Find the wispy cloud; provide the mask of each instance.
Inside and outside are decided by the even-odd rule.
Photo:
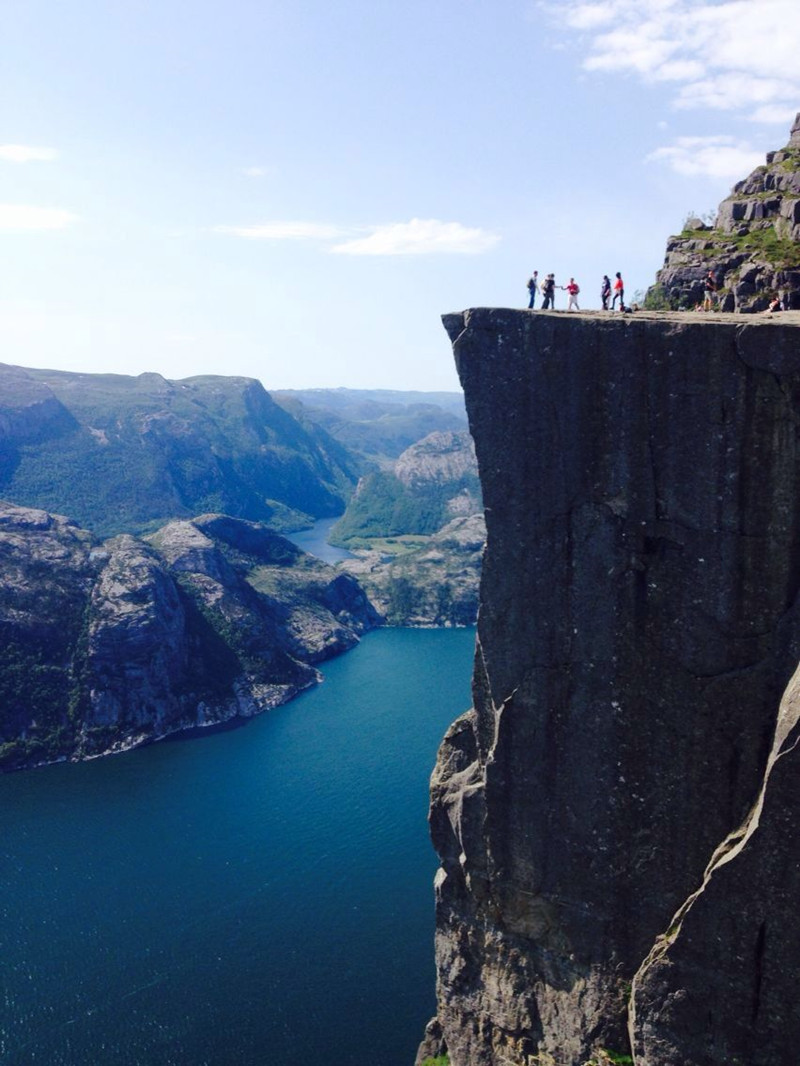
[[[62,209],[52,208],[45,208],[31,205],[9,204],[0,204],[0,231],[37,231],[58,230],[66,228],[77,220],[78,216],[71,212]]]
[[[272,175],[275,171],[275,167],[265,166],[249,166],[242,169],[242,174],[247,177],[256,179],[266,177]]]
[[[800,19],[796,0],[561,0],[557,5],[547,0],[541,5],[565,26],[577,33],[585,52],[583,63],[585,70],[630,73],[650,82],[675,82],[674,106],[684,109],[707,108],[739,112],[755,121],[783,123],[793,114],[800,99]]]
[[[733,137],[717,136],[713,137],[679,137],[672,145],[659,148],[646,157],[646,161],[666,163],[676,173],[687,176],[705,176],[710,178],[734,180],[751,171],[763,161],[763,153],[757,152],[745,142],[737,141]]]
[[[57,158],[58,152],[53,148],[13,144],[1,144],[0,149],[0,160],[19,164],[34,161],[51,161]]]
[[[433,219],[413,219],[409,222],[383,225],[374,227],[369,235],[349,240],[332,248],[331,252],[350,255],[385,256],[431,254],[479,254],[488,250],[498,243],[500,236],[478,228],[470,228],[454,222],[444,222]]]
[[[297,221],[273,221],[259,224],[246,226],[215,226],[215,232],[252,240],[278,241],[283,240],[328,240],[340,238],[346,235],[347,231],[337,226],[321,223]]]
[[[499,236],[483,229],[467,227],[458,222],[445,222],[433,219],[413,219],[409,222],[347,228],[325,223],[274,221],[248,226],[216,226],[215,232],[251,240],[277,241],[288,240],[315,240],[323,242],[339,241],[326,249],[331,253],[348,255],[381,256],[436,254],[479,254],[488,250],[499,242]]]

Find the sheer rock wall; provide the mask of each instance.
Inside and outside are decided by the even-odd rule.
[[[487,527],[473,689],[474,709],[454,723],[443,743],[432,781],[431,829],[442,864],[436,880],[438,1009],[419,1056],[448,1051],[451,1066],[571,1066],[631,1054],[638,1066],[765,1066],[796,1061],[800,1030],[794,975],[800,929],[795,907],[800,879],[796,694],[786,694],[777,735],[778,705],[800,657],[800,329],[787,323],[638,315],[612,318],[480,309],[445,317],[465,395],[484,493]]]

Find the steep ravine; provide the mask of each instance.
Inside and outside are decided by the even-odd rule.
[[[472,709],[450,728],[432,782],[431,828],[442,866],[436,879],[438,1010],[419,1056],[447,1051],[452,1066],[574,1066],[628,1055],[640,1066],[777,1066],[796,1062],[800,1031],[794,970],[800,950],[800,832],[795,688],[780,699],[800,659],[800,332],[796,322],[678,315],[560,315],[481,309],[445,317],[465,393],[483,489],[487,524]]]

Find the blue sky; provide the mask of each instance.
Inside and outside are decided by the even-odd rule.
[[[663,259],[665,242],[689,213],[706,213],[772,149],[784,145],[800,101],[800,4],[792,0],[408,1],[162,0],[5,0],[0,65],[0,360],[25,366],[117,373],[159,372],[171,378],[210,373],[256,376],[269,388],[334,387],[444,389],[458,387],[440,313],[478,305],[525,306],[531,269],[580,281],[582,306],[597,307],[601,274],[622,271],[628,294],[649,284]]]

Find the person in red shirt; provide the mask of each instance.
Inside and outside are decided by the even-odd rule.
[[[619,297],[620,306],[618,310],[623,311],[625,310],[624,301],[624,283],[620,272],[615,273],[615,280],[613,286],[612,311],[615,309],[616,302]]]
[[[580,289],[574,278],[570,277],[568,285],[560,287],[566,290],[569,295],[567,310],[569,311],[573,309],[580,311],[577,298]]]

